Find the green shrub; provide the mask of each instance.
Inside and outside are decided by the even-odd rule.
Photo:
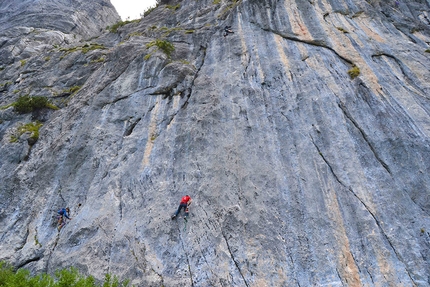
[[[79,273],[76,268],[71,267],[67,269],[57,270],[53,276],[44,273],[39,275],[31,276],[29,271],[25,269],[20,269],[15,272],[12,266],[4,262],[0,262],[0,286],[11,287],[89,287],[125,287],[129,286],[129,280],[120,281],[117,276],[113,276],[109,274],[106,274],[103,284],[97,284],[93,276],[85,276]]]
[[[155,46],[163,52],[168,56],[170,57],[171,53],[175,50],[175,48],[173,44],[166,40],[163,40],[157,39],[153,41],[152,41],[146,45],[146,48],[149,48]]]
[[[172,5],[166,5],[166,8],[170,9],[175,11],[180,8],[180,4],[178,4],[174,6]]]
[[[89,51],[96,50],[101,50],[106,49],[103,45],[95,43],[88,43],[82,46],[77,46],[69,48],[61,48],[60,51],[65,52],[66,55],[77,51],[81,51],[84,54],[88,53]],[[59,58],[62,59],[63,57],[63,56]]]
[[[139,23],[141,19],[135,19],[137,20],[132,20],[120,21],[116,23],[111,26],[108,26],[107,29],[112,33],[117,33],[118,29],[123,26],[130,23]]]
[[[91,61],[91,63],[97,63],[104,62],[106,60],[105,56],[102,56],[99,58]]]
[[[218,5],[216,4],[220,4],[221,0],[213,0],[213,4]]]
[[[4,87],[12,84],[13,83],[9,81],[1,84],[0,83],[0,88],[3,88]]]
[[[20,96],[17,101],[13,103],[14,108],[16,112],[23,113],[28,113],[38,109],[47,108],[51,108],[55,107],[54,109],[58,109],[45,97],[40,96],[36,96],[32,97],[28,95],[24,96]]]
[[[426,49],[425,51],[426,53],[430,53],[430,49]]]
[[[143,17],[145,17],[149,15],[153,10],[158,7],[158,3],[156,6],[148,7],[143,13]]]
[[[24,66],[25,65],[27,61],[25,60],[20,60],[21,66]]]
[[[81,86],[74,85],[76,86],[73,86],[69,88],[67,88],[61,91],[63,92],[60,93],[64,94],[65,93],[69,93],[73,95],[74,95],[80,90]]]
[[[33,144],[38,140],[39,136],[39,130],[43,125],[43,124],[37,121],[35,122],[28,123],[26,124],[22,124],[17,128],[16,133],[11,136],[10,141],[11,143],[17,142],[20,136],[27,132],[31,132],[30,139],[32,140],[31,143]],[[2,286],[1,283],[0,286]]]
[[[87,44],[82,47],[81,51],[85,54],[89,52],[89,51],[96,50],[101,50],[106,49],[103,45],[95,43],[96,44],[92,43],[91,44]]]
[[[353,66],[349,71],[348,69],[348,73],[351,78],[352,79],[357,78],[355,77],[359,76],[360,72],[360,70],[357,66]]]

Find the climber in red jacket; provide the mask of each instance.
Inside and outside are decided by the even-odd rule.
[[[180,212],[183,207],[185,211],[185,213],[184,219],[187,220],[189,212],[188,206],[191,204],[192,200],[190,196],[188,195],[186,195],[182,197],[180,204],[178,208],[178,209],[174,215],[171,216],[172,220],[176,218]]]

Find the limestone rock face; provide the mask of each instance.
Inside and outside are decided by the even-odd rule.
[[[71,265],[101,280],[108,271],[138,286],[430,286],[430,44],[429,1],[261,0],[184,0],[160,5],[144,18],[121,27],[114,33],[106,31],[91,39],[72,35],[71,28],[54,30],[48,25],[24,25],[2,33],[0,44],[0,105],[6,107],[0,111],[0,259],[36,272],[51,272]],[[20,95],[47,96],[60,110],[43,109],[19,115],[11,105]],[[181,217],[170,220],[184,194],[193,197],[188,223]],[[18,126],[37,120],[43,122],[37,142],[29,142],[30,133],[17,134]],[[72,220],[58,233],[55,227],[55,212],[66,205],[72,209]],[[95,1],[87,1],[88,11],[105,9]],[[224,26],[232,26],[233,33],[224,36]],[[15,31],[14,45],[10,44],[10,31]]]
[[[120,19],[115,9],[109,1],[105,0],[95,0],[91,1],[77,0],[22,0],[18,1],[0,0],[0,31],[8,30],[13,27],[21,27],[23,26],[55,30],[70,34],[72,33],[88,37],[97,35],[110,23],[114,23]]]

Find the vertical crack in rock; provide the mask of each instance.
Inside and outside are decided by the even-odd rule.
[[[318,153],[321,157],[328,167],[330,171],[338,183],[345,187],[347,186],[342,182],[334,171],[331,165],[326,158],[314,141],[312,135],[310,135],[311,141],[317,150]]]
[[[336,180],[340,184],[354,195],[365,208],[372,217],[381,233],[389,245],[399,261],[405,264],[405,270],[408,275],[412,281],[413,282],[414,282],[409,272],[406,268],[407,265],[404,263],[401,256],[395,248],[389,237],[385,232],[380,223],[373,212],[370,209],[363,200],[359,198],[357,194],[353,191],[352,187],[347,187],[339,178],[334,171],[332,167],[328,161],[322,153],[319,148],[315,143],[311,135],[311,140],[323,160],[326,164]]]
[[[122,221],[123,217],[123,204],[122,195],[121,188],[118,194],[119,204],[119,211],[120,221]]]
[[[189,259],[188,254],[186,251],[182,237],[183,236],[179,236],[182,238],[180,239],[181,243],[182,249],[185,255],[188,267],[189,275],[190,275],[191,287],[194,287],[194,282]],[[181,233],[180,228],[178,223],[178,231],[180,235]]]
[[[354,191],[350,186],[348,190],[353,194],[355,198],[357,198],[373,218],[378,228],[397,258],[397,259],[405,265],[405,270],[408,276],[414,284],[415,285],[416,285],[409,272],[409,270],[407,270],[407,264],[403,261],[402,257],[398,252],[391,241],[389,237],[385,232],[380,223],[376,217],[376,216],[369,208],[366,204]]]
[[[19,251],[19,250],[23,249],[28,239],[29,234],[30,232],[29,233],[29,229],[27,226],[27,230],[25,235],[24,236],[23,240],[21,242],[20,247],[19,245],[16,249],[15,247],[15,251]]]
[[[58,190],[58,194],[61,199],[63,202],[63,204],[66,204],[66,201],[62,195],[61,191],[62,193],[62,188],[61,184]]]
[[[338,105],[347,119],[355,126],[360,133],[372,152],[377,160],[390,175],[391,177],[392,175],[391,171],[390,169],[386,163],[381,159],[373,145],[364,131],[358,124],[350,114],[344,104],[345,103],[340,102]]]
[[[231,249],[230,245],[226,236],[224,232],[222,232],[223,237],[227,246],[227,248],[229,252],[230,256],[236,267],[244,282],[247,287],[249,287],[249,285],[246,280],[244,274],[243,274],[238,262],[237,261]]]
[[[169,117],[168,118],[161,120],[163,121],[168,120],[167,125],[167,126],[171,124],[171,123],[179,112],[184,109],[185,109],[189,102],[189,100],[192,94],[194,83],[197,77],[205,62],[206,54],[206,49],[204,46],[200,46],[200,51],[204,51],[203,52],[201,63],[195,73],[192,81],[191,82],[190,86],[186,92],[187,93],[186,97],[188,97],[186,99],[179,109],[175,112]]]
[[[53,247],[49,249],[49,254],[45,263],[44,270],[46,273],[48,270],[49,264],[53,253],[54,253],[56,247],[58,243],[60,237],[60,233],[58,232],[57,232],[53,245]]]

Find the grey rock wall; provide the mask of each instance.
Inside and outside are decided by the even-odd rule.
[[[429,1],[352,1],[330,0],[308,1],[203,1],[183,0],[176,11],[173,6],[161,5],[143,19],[87,41],[64,34],[48,34],[40,45],[59,45],[55,48],[33,50],[23,66],[19,55],[15,55],[0,73],[2,83],[1,105],[7,105],[24,93],[47,96],[60,106],[61,110],[19,115],[10,108],[0,111],[1,158],[0,163],[0,259],[37,272],[72,266],[99,279],[107,272],[129,279],[137,286],[429,286],[430,208],[430,115],[430,70]],[[43,119],[39,140],[31,147],[24,134],[12,144],[10,138],[18,124],[36,119]],[[170,218],[183,194],[190,194],[193,199],[187,226],[181,217],[173,222]],[[72,208],[72,219],[59,234],[52,218],[56,210],[65,206]],[[156,40],[171,42],[176,49],[169,55],[150,43]],[[82,46],[96,43],[104,47],[83,53]],[[347,73],[354,65],[360,69],[360,75],[353,79]],[[223,38],[223,28],[230,24],[235,33]],[[81,87],[76,94],[64,92],[73,85]],[[0,55],[14,52],[1,45]],[[29,36],[27,29],[17,41]],[[25,80],[15,81],[22,74]]]
[[[68,34],[75,34],[83,36],[87,38],[98,35],[106,26],[116,22],[120,19],[115,9],[109,1],[105,0],[84,1],[80,0],[57,0],[53,1],[45,0],[26,0],[16,1],[2,0],[0,3],[0,31],[8,30],[15,27],[30,27],[61,31]]]

